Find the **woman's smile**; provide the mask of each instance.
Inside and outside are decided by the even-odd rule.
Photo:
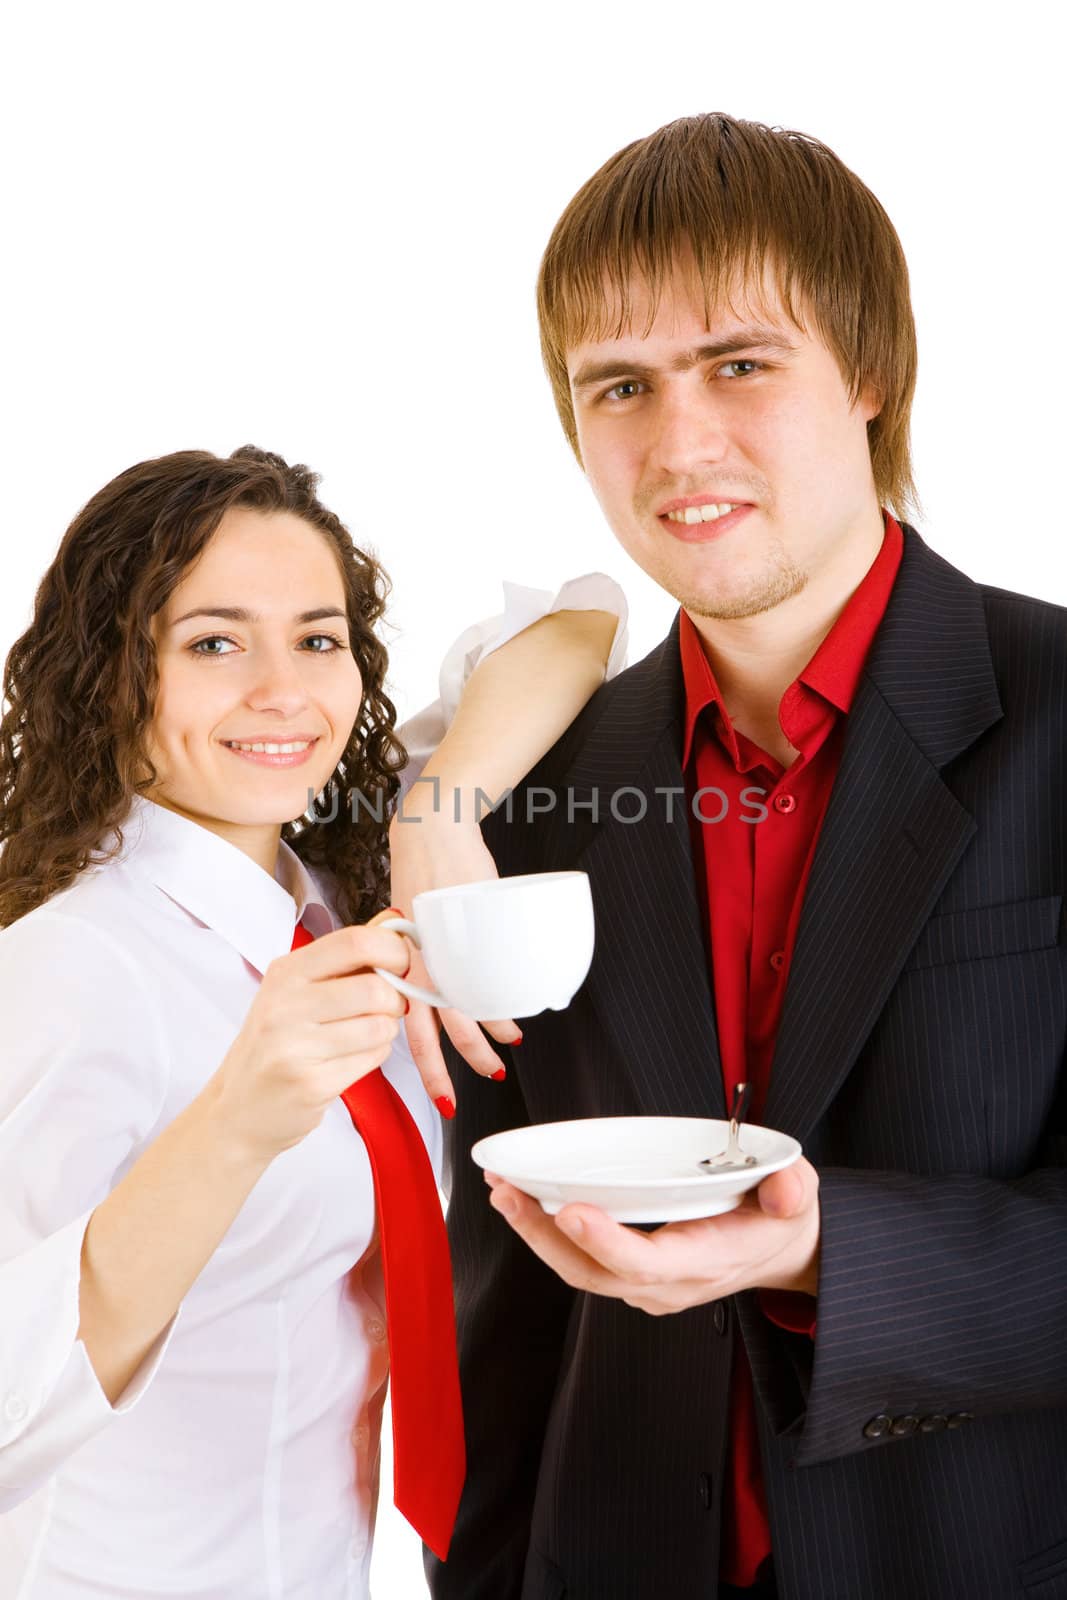
[[[224,749],[259,766],[289,768],[299,766],[309,759],[318,741],[317,736],[294,736],[287,739],[272,739],[221,741]]]

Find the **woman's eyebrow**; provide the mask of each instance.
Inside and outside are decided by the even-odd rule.
[[[243,623],[256,623],[261,620],[260,616],[244,608],[213,605],[194,609],[175,619],[170,625],[172,627],[196,617],[208,617]],[[320,620],[345,618],[347,613],[330,606],[325,606],[302,612],[295,617],[294,621],[301,624]]]
[[[702,344],[673,358],[667,365],[666,371],[684,372],[701,363],[737,354],[742,351],[755,350],[787,356],[795,351],[796,346],[785,342],[781,334],[766,328],[753,326],[734,331],[719,341]],[[627,362],[624,352],[601,361],[591,361],[582,365],[572,379],[572,389],[577,392],[613,378],[633,377],[643,381],[656,377],[659,370],[639,361]]]

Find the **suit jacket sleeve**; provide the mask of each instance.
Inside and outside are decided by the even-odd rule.
[[[1067,1099],[1063,1089],[1035,1169],[1009,1182],[967,1174],[931,1176],[837,1168],[821,1169],[822,1250],[815,1341],[779,1331],[750,1311],[745,1320],[758,1387],[777,1432],[797,1434],[796,1466],[813,1464],[865,1450],[897,1447],[899,1439],[886,1433],[872,1439],[862,1430],[875,1415],[965,1418],[968,1426],[980,1426],[982,1416],[1067,1403]]]

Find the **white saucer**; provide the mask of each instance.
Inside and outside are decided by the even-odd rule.
[[[743,1194],[773,1172],[792,1164],[801,1154],[801,1145],[787,1134],[744,1123],[740,1136],[742,1152],[758,1158],[755,1166],[712,1173],[700,1171],[699,1161],[722,1152],[727,1144],[729,1125],[725,1120],[663,1117],[611,1117],[540,1124],[496,1134],[478,1141],[470,1151],[473,1160],[538,1200],[547,1214],[555,1215],[564,1205],[578,1201],[592,1203],[620,1222],[665,1222],[706,1217],[735,1209]]]

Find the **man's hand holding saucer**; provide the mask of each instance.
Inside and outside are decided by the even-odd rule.
[[[555,1217],[545,1214],[539,1203],[493,1173],[485,1172],[492,1204],[521,1238],[564,1282],[581,1291],[614,1297],[653,1316],[670,1314],[753,1288],[817,1293],[820,1225],[817,1172],[801,1157],[790,1166],[770,1175],[733,1210],[710,1218],[666,1224],[650,1234],[623,1225],[592,1204],[566,1204]]]

